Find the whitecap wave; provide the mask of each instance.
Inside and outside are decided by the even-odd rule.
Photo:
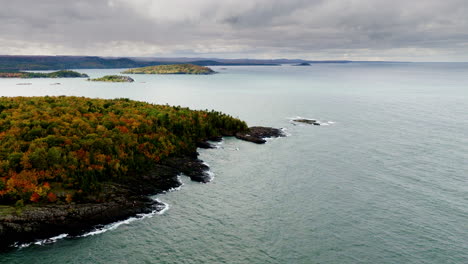
[[[290,134],[287,128],[281,128],[281,130],[285,136],[285,137],[289,137],[292,136],[291,132]]]
[[[169,210],[170,206],[169,204],[161,201],[157,200],[159,202],[163,204],[164,204],[164,208],[161,210],[156,212],[157,215],[162,215],[167,211]]]
[[[210,182],[214,180],[215,176],[215,174],[210,170],[206,171],[206,173],[207,173],[209,177],[209,181],[207,182]]]
[[[104,233],[108,231],[117,229],[120,226],[129,224],[135,221],[153,217],[155,215],[160,215],[164,214],[168,209],[169,211],[169,204],[163,202],[157,199],[154,200],[164,206],[161,210],[153,210],[152,212],[144,214],[137,214],[136,216],[128,218],[128,219],[120,221],[105,225],[101,227],[98,227],[91,231],[77,237],[85,237],[92,236]]]
[[[169,190],[162,192],[164,193],[178,191],[181,189],[184,184],[181,179],[181,175],[183,174],[179,174],[178,176],[177,174],[177,180],[179,184],[177,187],[170,188]]]
[[[222,138],[221,141],[215,142],[209,142],[212,143],[215,147],[217,149],[222,148],[222,146],[223,146],[225,142],[224,143],[224,138]]]
[[[282,138],[284,136],[280,136],[276,137],[263,137],[262,139],[268,142],[271,141],[277,140]],[[280,129],[285,137],[288,137],[292,135],[287,131],[287,129],[285,128],[280,128]]]
[[[54,243],[59,240],[66,238],[70,235],[66,234],[60,234],[60,235],[53,237],[45,239],[34,241],[36,242],[22,243],[17,243],[13,244],[13,247],[20,248],[25,248],[30,246],[34,244],[35,245],[39,245],[41,246]]]
[[[208,182],[205,183],[207,183],[213,181],[215,177],[215,174],[211,171],[210,166],[207,162],[203,161],[202,164],[206,165],[208,168],[208,170],[204,172],[204,173],[208,174],[209,178]]]

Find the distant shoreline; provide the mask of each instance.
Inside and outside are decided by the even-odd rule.
[[[312,64],[347,63],[410,63],[408,62],[376,61],[327,60],[286,59],[233,59],[211,58],[169,58],[147,57],[110,57],[88,56],[39,56],[17,55],[0,55],[0,70],[32,70],[36,71],[43,70],[83,69],[114,69],[133,68],[173,64],[186,64],[188,63],[200,66],[279,66],[285,64],[295,64],[308,63]]]

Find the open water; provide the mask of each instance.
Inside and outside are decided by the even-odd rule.
[[[135,83],[98,83],[77,79],[0,79],[0,96],[72,95],[105,98],[123,97],[155,103],[186,106],[196,109],[216,109],[247,121],[249,125],[283,127],[289,136],[258,145],[226,137],[216,150],[200,150],[202,159],[210,165],[215,180],[207,184],[194,183],[182,175],[182,189],[154,197],[169,205],[164,213],[145,217],[139,220],[123,222],[85,237],[58,239],[55,243],[25,247],[0,254],[0,263],[302,263],[468,263],[468,63],[351,63],[347,64],[318,64],[307,67],[280,66],[276,67],[213,67],[219,74],[208,76],[171,75],[167,76],[133,75]],[[299,117],[316,118],[327,125],[317,126],[295,124],[289,119]],[[120,70],[79,70],[93,77],[118,73]],[[32,85],[15,85],[29,81]]]

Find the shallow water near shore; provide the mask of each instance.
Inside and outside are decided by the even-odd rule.
[[[348,64],[319,64],[308,67],[281,66],[277,67],[250,66],[214,67],[220,74],[204,76],[172,75],[165,76],[131,75],[135,83],[96,83],[78,79],[32,79],[27,86],[15,85],[26,81],[18,79],[0,79],[0,96],[70,95],[106,98],[123,97],[155,103],[186,106],[196,109],[215,109],[245,120],[248,124],[284,128],[289,137],[270,140],[263,146],[226,137],[217,149],[200,150],[200,158],[209,164],[214,177],[212,182],[205,184],[196,183],[183,176],[181,189],[154,197],[169,205],[169,209],[163,213],[122,224],[103,233],[79,238],[64,238],[50,244],[29,246],[0,254],[0,263],[303,263],[468,263],[468,63],[393,63],[389,64],[353,63]],[[92,78],[117,73],[121,70],[79,70]],[[291,122],[296,117],[316,119],[329,125],[316,126]]]

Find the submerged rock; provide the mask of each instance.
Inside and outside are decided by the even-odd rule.
[[[317,120],[311,119],[306,119],[300,118],[302,119],[295,119],[292,121],[297,122],[311,124],[313,124],[317,122]]]

